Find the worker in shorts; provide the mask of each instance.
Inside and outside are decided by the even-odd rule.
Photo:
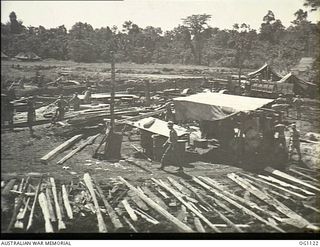
[[[183,169],[181,165],[180,155],[178,149],[178,144],[177,146],[178,140],[178,136],[176,130],[174,130],[173,125],[174,125],[172,121],[169,121],[168,123],[168,127],[170,131],[168,140],[167,141],[163,146],[164,148],[167,147],[161,159],[161,165],[160,169],[163,171],[169,159],[171,162],[174,158],[179,167],[178,171],[183,173]]]
[[[299,156],[299,163],[302,160],[300,148],[300,132],[296,129],[296,125],[292,123],[290,133],[289,150],[289,157],[291,161],[292,159],[293,151],[296,150]]]

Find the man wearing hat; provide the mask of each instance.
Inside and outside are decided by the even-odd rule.
[[[296,150],[299,156],[299,161],[301,161],[300,141],[300,132],[296,129],[296,125],[292,123],[290,133],[289,150],[289,157],[291,161],[294,149]]]
[[[173,156],[176,161],[179,167],[179,172],[183,172],[183,169],[181,165],[179,152],[178,151],[178,145],[177,147],[178,140],[178,136],[176,131],[174,130],[173,125],[174,125],[172,121],[169,121],[168,123],[168,127],[170,131],[168,140],[167,141],[163,146],[164,147],[168,146],[165,151],[162,157],[161,161],[161,165],[160,169],[164,170],[165,167],[168,160],[173,160]]]
[[[296,109],[297,115],[297,119],[301,119],[301,109],[304,101],[303,100],[300,95],[296,95],[296,97],[293,101],[293,103]]]

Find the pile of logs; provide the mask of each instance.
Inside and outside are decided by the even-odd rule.
[[[7,232],[13,231],[56,232],[64,231],[71,232],[91,231],[104,233],[111,232],[208,232],[216,233],[223,232],[266,232],[309,231],[316,232],[320,230],[318,226],[320,222],[313,222],[319,218],[320,210],[311,205],[320,189],[316,183],[310,183],[311,179],[305,181],[286,173],[266,167],[265,175],[250,174],[242,172],[228,174],[226,177],[233,186],[227,185],[209,177],[201,176],[195,176],[188,180],[174,177],[163,179],[150,178],[138,184],[122,177],[110,179],[103,184],[99,184],[86,172],[78,182],[65,183],[57,181],[52,177],[42,178],[32,178],[12,179],[1,182],[2,192],[2,199],[10,199],[14,205],[7,228]],[[309,177],[308,172],[294,168],[294,170]],[[2,205],[2,216],[5,208]]]

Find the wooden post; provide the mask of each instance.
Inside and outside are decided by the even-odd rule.
[[[114,116],[114,112],[115,94],[115,69],[114,52],[112,51],[110,52],[111,60],[111,95],[110,110],[111,120],[110,118],[111,134],[114,130],[114,120],[115,122]]]

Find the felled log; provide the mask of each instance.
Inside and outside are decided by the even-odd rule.
[[[86,141],[81,144],[75,149],[73,150],[57,162],[57,165],[61,165],[70,158],[78,152],[80,151],[87,146],[92,144],[94,141],[99,135],[100,134],[96,134],[96,135],[89,137]]]
[[[99,232],[107,232],[107,228],[104,222],[96,196],[94,190],[91,178],[89,174],[87,173],[85,173],[83,178],[86,185],[89,191],[93,201],[96,211],[96,212],[98,223]]]
[[[243,206],[234,200],[226,196],[217,190],[213,188],[201,181],[197,178],[196,177],[192,177],[193,181],[195,182],[204,188],[213,193],[217,196],[225,200],[231,204],[244,212],[249,215],[253,217],[263,223],[267,225],[280,232],[284,232],[284,230],[264,219],[260,216],[258,215],[254,212],[244,206]]]
[[[109,203],[106,199],[104,195],[102,190],[98,184],[98,183],[95,182],[95,185],[98,192],[104,204],[108,214],[116,230],[117,229],[123,228],[123,225],[119,219],[117,215]]]
[[[40,206],[41,207],[45,222],[45,229],[46,233],[53,233],[53,229],[52,225],[50,221],[50,215],[49,211],[48,204],[45,194],[42,192],[41,191],[38,198]]]
[[[272,167],[269,167],[265,168],[265,171],[270,172],[272,174],[285,179],[300,185],[301,187],[301,185],[318,192],[320,192],[320,188],[314,186],[300,180],[290,175],[275,169],[271,168]]]
[[[146,213],[138,209],[134,209],[134,212],[139,215],[147,221],[155,225],[159,224],[160,222],[155,219]]]
[[[53,196],[55,205],[57,220],[58,218],[58,228],[59,230],[66,229],[65,223],[63,222],[62,217],[60,205],[59,205],[57,192],[54,177],[53,179],[51,176],[50,181],[52,188]]]
[[[168,220],[178,227],[181,231],[188,232],[193,232],[193,230],[188,226],[180,221],[159,205],[149,198],[143,193],[138,190],[129,183],[124,179],[121,177],[119,177],[120,180],[130,189],[131,189],[137,193],[137,195],[151,207],[163,216]]]
[[[70,147],[75,143],[81,139],[83,135],[84,134],[80,134],[73,137],[60,145],[51,151],[40,159],[42,161],[40,162],[46,163],[50,160],[57,156],[57,155],[61,153]]]
[[[67,191],[65,185],[62,185],[62,193],[63,201],[67,214],[69,219],[73,219],[73,215],[72,208],[71,208],[69,200]]]

